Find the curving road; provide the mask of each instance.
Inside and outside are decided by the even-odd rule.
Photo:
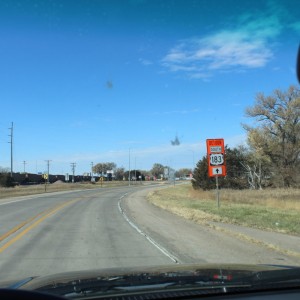
[[[137,188],[122,187],[124,188],[102,189],[74,192],[68,192],[43,195],[0,201],[0,281],[39,275],[45,275],[68,271],[114,267],[153,265],[169,264],[173,262],[158,249],[150,244],[148,240],[133,229],[120,212],[118,205],[119,200],[125,193],[130,194]]]
[[[239,263],[264,264],[299,265],[300,249],[300,237],[272,234],[275,240],[282,240],[283,245],[295,250],[292,256],[282,252],[274,251],[256,243],[239,239],[236,235],[230,234],[226,231],[221,231],[186,220],[149,204],[144,198],[151,187],[123,187],[81,191],[64,192],[7,199],[0,200],[0,281],[21,279],[29,276],[46,275],[69,271],[75,271],[115,267],[146,266],[180,263]]]

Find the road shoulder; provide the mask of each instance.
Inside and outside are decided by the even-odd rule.
[[[252,229],[239,226],[231,226],[231,224],[214,223],[200,224],[185,219],[153,205],[145,199],[150,190],[145,189],[134,192],[123,199],[122,206],[127,216],[143,231],[160,244],[166,249],[182,263],[199,263],[203,262],[214,263],[244,263],[259,264],[261,263],[294,265],[299,264],[300,250],[299,252],[300,238],[298,237]]]

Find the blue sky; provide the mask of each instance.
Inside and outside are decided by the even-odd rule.
[[[0,167],[10,167],[9,128],[14,121],[14,171],[23,171],[23,161],[26,161],[26,172],[43,172],[46,168],[46,160],[51,160],[50,173],[62,174],[71,172],[70,163],[77,162],[76,174],[90,171],[90,163],[113,161],[120,167],[128,168],[129,148],[132,168],[149,170],[156,162],[176,168],[191,167],[205,154],[205,139],[210,138],[223,138],[230,147],[245,143],[245,133],[240,123],[250,121],[245,116],[245,107],[253,105],[257,92],[269,94],[275,89],[287,89],[289,85],[296,84],[295,63],[300,33],[300,2],[295,0],[273,1],[208,0],[190,1],[145,1],[141,0],[121,1],[13,1],[0,1],[0,89],[1,109],[0,132]],[[177,135],[181,142],[180,146],[172,146],[170,141]]]

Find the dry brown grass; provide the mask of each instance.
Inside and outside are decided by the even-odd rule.
[[[154,204],[170,211],[176,214],[199,223],[205,223],[213,221],[236,224],[285,233],[300,234],[300,200],[299,194],[300,190],[295,189],[266,190],[258,191],[248,190],[244,191],[230,190],[220,190],[220,201],[221,205],[219,209],[216,204],[216,196],[215,191],[195,191],[191,186],[185,185],[156,191],[148,195],[148,200]]]
[[[148,196],[148,200],[155,205],[167,210],[177,215],[222,232],[246,242],[254,243],[275,251],[300,258],[300,253],[249,235],[242,232],[237,232],[221,225],[221,223],[228,223],[235,224],[277,232],[300,235],[299,202],[299,190],[283,190],[250,191],[221,190],[221,207],[218,209],[216,205],[215,191],[194,191],[191,186],[185,185],[152,192]]]
[[[275,189],[253,190],[236,190],[224,189],[220,190],[220,195],[221,201],[229,202],[234,203],[242,203],[252,205],[261,205],[267,207],[275,208],[279,209],[296,210],[300,211],[300,189]],[[196,190],[189,188],[189,198],[198,200],[200,199],[215,200],[216,196],[215,191],[208,191]]]

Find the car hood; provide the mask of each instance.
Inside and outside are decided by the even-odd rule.
[[[0,287],[4,287],[31,290],[40,290],[40,291],[52,289],[54,290],[59,287],[71,285],[74,286],[79,283],[86,282],[96,282],[101,280],[114,281],[120,278],[124,278],[129,276],[132,278],[167,278],[185,276],[191,277],[196,276],[203,278],[213,278],[220,281],[244,278],[248,278],[255,274],[264,274],[267,272],[272,275],[274,271],[278,271],[277,275],[287,270],[297,270],[296,274],[300,274],[300,267],[273,265],[256,265],[234,264],[176,264],[176,265],[137,267],[115,268],[109,268],[93,270],[74,271],[43,276],[23,278],[23,279],[0,283]]]

